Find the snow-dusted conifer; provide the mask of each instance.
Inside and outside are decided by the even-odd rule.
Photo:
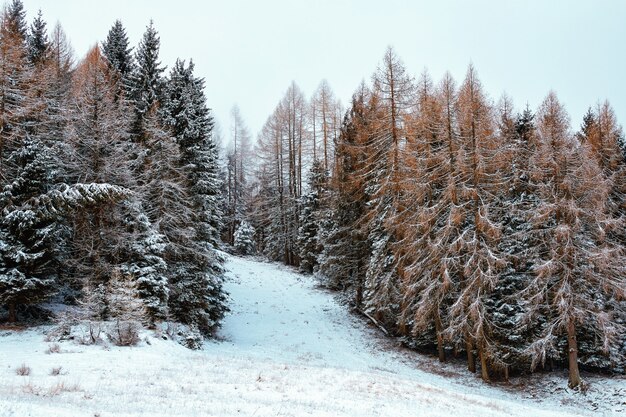
[[[221,266],[214,249],[218,245],[221,216],[219,200],[220,194],[220,184],[217,148],[212,136],[213,121],[203,91],[204,81],[193,74],[193,62],[187,66],[179,59],[172,70],[165,89],[163,105],[161,109],[163,120],[171,132],[180,150],[180,159],[178,163],[185,176],[185,191],[190,201],[192,212],[191,224],[193,228],[192,247],[184,249],[184,263],[177,266],[173,272],[178,278],[173,284],[170,300],[171,312],[182,322],[196,326],[206,333],[210,332],[226,310],[224,294],[222,288]],[[188,272],[181,273],[181,268]]]
[[[144,34],[135,52],[135,64],[130,75],[130,100],[132,104],[134,115],[131,127],[131,132],[134,139],[140,142],[144,140],[144,119],[153,106],[159,102],[162,96],[164,68],[159,60],[160,39],[152,21],[151,21]],[[115,68],[119,70],[117,66],[121,64],[120,57],[129,51],[123,52],[125,36],[123,28],[116,28],[117,24],[113,29],[117,38],[114,45],[107,43],[106,47],[115,48],[115,57],[111,57],[114,61]],[[132,65],[130,62],[125,65]]]
[[[234,240],[234,246],[238,253],[245,255],[251,255],[256,253],[256,247],[254,239],[255,229],[244,219],[239,225],[235,233]]]
[[[47,34],[46,23],[43,19],[41,9],[31,24],[27,39],[28,47],[28,57],[30,62],[35,65],[40,63],[48,57],[50,45]]]

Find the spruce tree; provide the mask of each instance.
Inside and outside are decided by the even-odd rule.
[[[164,68],[159,60],[160,39],[152,21],[151,20],[135,52],[135,65],[130,76],[130,100],[133,106],[134,116],[131,127],[131,132],[134,139],[140,142],[144,140],[145,131],[144,120],[148,112],[160,101],[162,93]],[[106,47],[115,48],[116,57],[112,57],[116,67],[121,64],[119,55],[124,55],[128,51],[123,51],[124,47],[125,35],[122,28],[114,30],[117,37],[115,45],[107,43]]]
[[[180,151],[180,159],[178,163],[185,175],[185,190],[192,207],[193,246],[183,250],[184,262],[179,263],[174,272],[176,279],[171,288],[170,309],[173,315],[182,322],[196,326],[205,333],[209,333],[226,311],[225,298],[222,288],[222,269],[215,250],[218,245],[221,213],[219,209],[220,186],[217,148],[212,136],[213,121],[203,92],[204,81],[193,74],[193,62],[186,66],[183,61],[178,60],[171,72],[165,90],[163,105],[161,111],[164,122],[171,131]]]
[[[23,2],[20,0],[12,0],[8,6],[6,10],[5,17],[5,22],[7,25],[10,32],[19,36],[23,42],[26,40],[28,32],[28,28],[26,20],[26,12],[24,8]]]
[[[131,74],[134,68],[134,61],[126,30],[120,20],[116,20],[114,24],[109,31],[106,39],[102,44],[102,52],[111,67],[118,71],[124,79]]]
[[[246,220],[242,220],[235,232],[234,239],[234,246],[238,253],[245,255],[253,255],[255,252],[255,244],[254,240],[255,230]]]
[[[46,27],[46,23],[43,19],[41,9],[32,23],[27,37],[28,49],[28,57],[30,62],[35,65],[40,63],[47,58],[50,46],[48,39]]]
[[[320,224],[324,221],[325,207],[325,194],[327,186],[328,174],[324,168],[324,164],[322,160],[315,160],[313,163],[309,173],[308,184],[308,190],[301,198],[301,209],[300,226],[298,235],[297,244],[299,250],[300,266],[300,271],[308,273],[312,273],[317,269],[318,263],[318,258],[322,251],[322,246],[320,234]]]
[[[366,201],[363,179],[359,173],[363,171],[365,159],[362,149],[367,140],[370,117],[366,88],[363,84],[360,89],[354,94],[349,112],[346,114],[336,147],[336,159],[337,163],[330,185],[331,215],[322,234],[323,249],[319,261],[319,269],[326,285],[335,289],[347,289],[353,293],[352,299],[357,308],[362,308],[364,284],[363,279],[369,256],[369,248],[359,223],[364,216]]]

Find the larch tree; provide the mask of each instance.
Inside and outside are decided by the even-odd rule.
[[[552,91],[542,103],[537,116],[537,146],[531,160],[533,168],[531,174],[541,200],[531,220],[540,243],[534,248],[535,276],[520,294],[526,302],[526,319],[533,320],[539,315],[545,317],[540,336],[527,347],[534,366],[552,356],[559,356],[558,343],[561,337],[566,337],[570,387],[579,387],[582,383],[579,371],[577,338],[580,329],[594,332],[608,351],[620,331],[609,314],[603,307],[609,299],[623,297],[626,286],[623,276],[623,249],[607,238],[606,222],[608,215],[606,200],[610,185],[596,161],[586,157],[580,144],[570,132],[569,117]]]
[[[337,139],[338,132],[340,127],[338,121],[337,114],[340,108],[339,104],[334,95],[330,86],[326,80],[322,80],[311,100],[311,122],[312,156],[313,160],[320,159],[323,163],[324,169],[330,172],[332,170],[334,150],[334,145]]]
[[[231,109],[231,137],[230,148],[227,152],[226,160],[226,181],[225,188],[226,210],[224,222],[225,230],[225,241],[234,244],[234,234],[239,224],[246,216],[247,207],[249,203],[249,186],[248,181],[251,170],[251,158],[252,154],[250,134],[237,105]]]
[[[392,48],[388,48],[380,65],[373,78],[373,88],[370,102],[375,108],[367,148],[367,161],[363,175],[369,179],[365,190],[369,197],[366,219],[369,240],[372,250],[365,280],[365,308],[367,313],[373,315],[375,319],[390,326],[396,326],[401,297],[401,290],[392,249],[395,239],[391,229],[394,216],[399,208],[401,179],[404,174],[403,151],[406,145],[408,115],[414,103],[414,81],[407,73],[403,63]],[[399,328],[400,333],[405,333],[405,328]]]
[[[300,208],[298,203],[303,191],[302,175],[306,161],[307,129],[307,103],[303,93],[296,84],[292,83],[259,134],[258,152],[261,156],[257,176],[262,187],[255,192],[266,195],[270,199],[261,204],[260,215],[254,225],[258,233],[265,235],[262,247],[265,254],[273,260],[283,260],[287,265],[299,266],[299,253],[296,242],[300,220]]]
[[[449,326],[447,330],[449,337],[463,339],[469,356],[476,348],[481,364],[482,379],[489,381],[489,365],[501,366],[494,351],[496,347],[492,340],[493,326],[492,317],[488,314],[486,304],[498,281],[499,274],[505,263],[505,258],[498,252],[498,241],[501,234],[501,225],[497,222],[496,195],[502,185],[498,158],[502,158],[500,145],[494,132],[493,111],[483,91],[474,68],[470,65],[464,82],[460,88],[458,96],[458,121],[460,141],[459,153],[461,190],[464,208],[464,229],[459,240],[463,253],[463,264],[459,284],[459,293],[449,309]]]
[[[409,124],[409,136],[405,150],[406,172],[401,181],[401,203],[393,221],[394,230],[397,237],[394,249],[398,271],[403,283],[402,306],[400,313],[400,320],[410,331],[415,344],[422,345],[430,345],[433,341],[429,330],[433,329],[440,361],[445,361],[445,348],[443,334],[445,319],[444,301],[450,282],[439,266],[440,242],[436,233],[439,217],[444,208],[446,181],[450,174],[450,167],[446,164],[445,131],[443,127],[444,115],[442,103],[428,74],[423,73],[417,84],[417,106]]]

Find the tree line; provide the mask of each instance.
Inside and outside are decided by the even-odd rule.
[[[198,333],[209,335],[226,310],[222,281],[222,262],[216,250],[221,227],[220,176],[217,146],[212,134],[214,122],[204,94],[204,80],[195,75],[193,62],[177,60],[167,74],[159,59],[160,38],[151,21],[134,51],[121,22],[116,20],[104,42],[92,48],[82,60],[76,62],[66,34],[58,23],[50,33],[40,11],[29,26],[21,0],[14,0],[5,7],[0,22],[0,260],[0,305],[5,307],[10,322],[26,316],[33,305],[44,301],[81,305],[89,316],[104,321],[120,316],[120,294],[141,300],[142,308],[135,319],[152,324],[166,319],[187,324]]]
[[[579,131],[573,133],[568,114],[555,93],[551,91],[535,112],[529,108],[517,112],[507,95],[494,102],[486,94],[473,65],[459,86],[449,72],[436,84],[426,71],[416,80],[408,72],[393,49],[389,48],[370,83],[361,83],[342,117],[340,106],[325,82],[309,103],[294,82],[260,132],[254,173],[250,174],[240,221],[255,239],[257,252],[318,275],[325,285],[349,293],[350,304],[414,348],[435,351],[442,362],[449,355],[466,355],[469,372],[479,371],[484,380],[563,365],[569,366],[569,386],[581,386],[579,367],[624,372],[626,347],[625,261],[625,173],[624,134],[608,101],[590,108]]]

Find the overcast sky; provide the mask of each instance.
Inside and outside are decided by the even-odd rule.
[[[293,79],[309,97],[323,78],[327,79],[336,94],[345,105],[362,79],[369,80],[388,45],[393,45],[410,72],[417,75],[427,68],[436,81],[448,69],[460,84],[470,61],[474,64],[489,96],[496,101],[505,90],[519,109],[529,103],[534,109],[551,88],[555,90],[570,112],[573,127],[577,129],[588,106],[604,98],[611,100],[621,124],[626,122],[626,0],[491,0],[456,1],[378,0],[248,0],[195,1],[149,0],[23,0],[30,19],[40,8],[50,26],[60,20],[79,58],[93,45],[104,39],[115,19],[120,18],[127,29],[132,44],[136,45],[152,17],[161,36],[161,57],[164,64],[171,66],[177,57],[195,60],[197,74],[205,78],[207,98],[226,137],[229,130],[230,108],[237,102],[253,136],[258,132]]]

